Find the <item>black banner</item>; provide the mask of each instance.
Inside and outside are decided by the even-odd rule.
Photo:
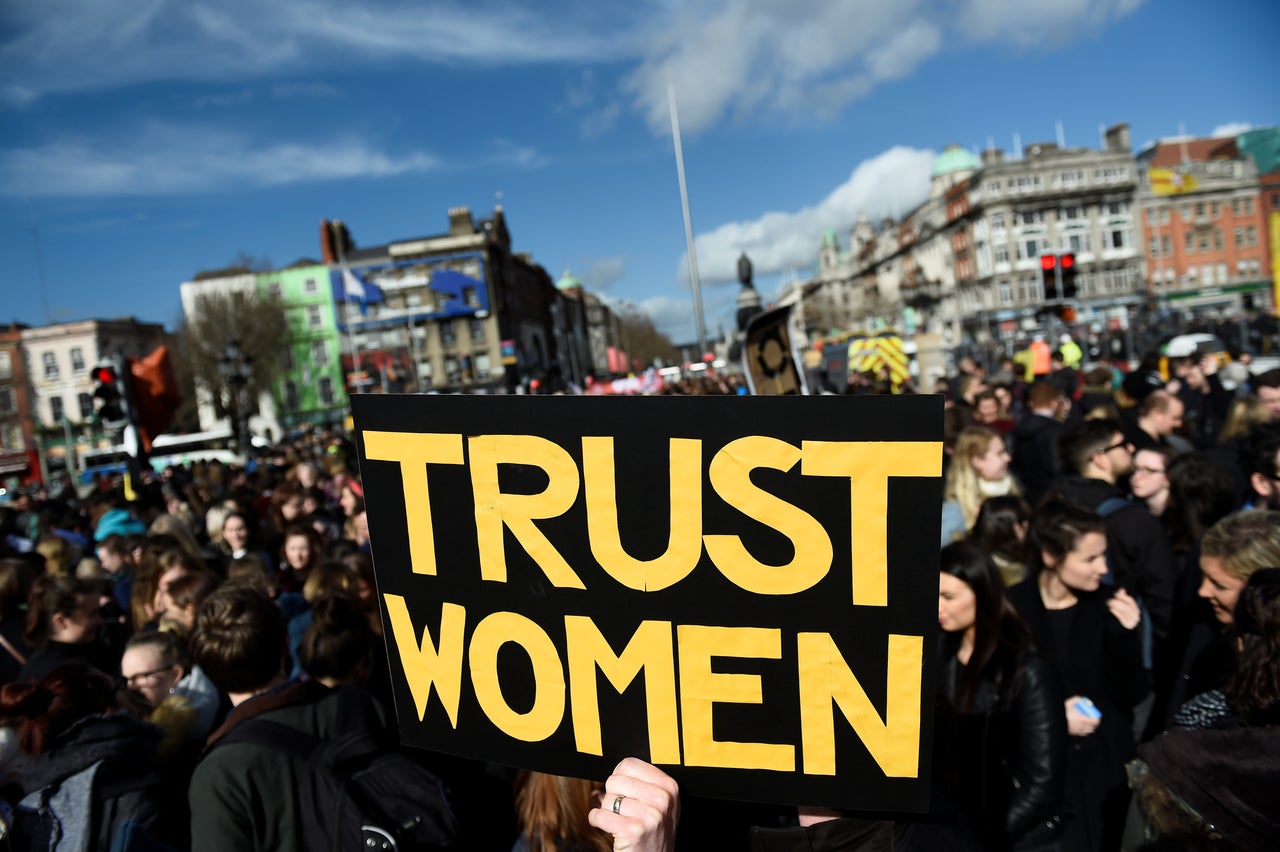
[[[557,774],[604,779],[622,756],[633,755],[664,767],[693,795],[866,810],[924,811],[928,806],[942,447],[942,399],[936,396],[646,397],[359,396],[352,403],[399,726],[408,744]]]

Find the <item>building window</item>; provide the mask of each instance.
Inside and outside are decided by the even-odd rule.
[[[1256,237],[1256,227],[1251,225],[1246,228],[1246,244],[1251,247],[1256,245],[1257,238]]]
[[[987,191],[989,195],[996,196],[1000,194],[1001,188],[1000,182],[998,181],[989,181],[987,184]]]
[[[419,364],[418,371],[421,387],[428,388],[432,386],[432,376],[433,372],[431,362],[426,361]]]
[[[284,405],[287,411],[297,411],[300,407],[300,398],[297,383],[291,380],[284,381]]]
[[[1070,234],[1066,240],[1066,245],[1068,250],[1074,253],[1086,253],[1091,252],[1091,236],[1087,233],[1081,233],[1077,234]]]
[[[1078,206],[1067,207],[1062,209],[1060,214],[1060,218],[1066,221],[1078,221],[1084,219],[1084,212],[1082,207]]]
[[[1208,252],[1210,243],[1208,234],[1201,234],[1198,240],[1199,252]]]
[[[1017,241],[1018,256],[1018,260],[1038,259],[1042,253],[1043,243],[1038,237],[1032,237]]]
[[[279,282],[274,281],[267,284],[267,295],[269,300],[279,301],[282,297],[281,286]]]
[[[94,414],[94,401],[92,396],[88,393],[80,393],[78,396],[78,401],[80,413],[80,419],[82,422],[91,420]]]
[[[1112,216],[1119,216],[1128,215],[1129,211],[1129,203],[1122,201],[1113,201],[1106,203],[1105,207],[1107,215]]]
[[[1041,210],[1028,210],[1026,211],[1015,211],[1014,216],[1014,222],[1015,226],[1029,225],[1034,224],[1043,224],[1043,215]]]
[[[1237,227],[1234,229],[1235,245],[1238,248],[1245,246],[1244,245],[1245,240],[1244,227]]]
[[[1011,285],[1007,283],[1003,283],[998,286],[999,301],[1000,305],[1005,306],[1013,304],[1013,294]]]
[[[1211,205],[1211,218],[1215,219],[1219,218],[1221,210],[1221,206],[1219,202],[1213,202]]]
[[[50,398],[50,405],[52,421],[55,424],[61,423],[64,418],[64,400],[59,396],[54,396]]]
[[[7,386],[0,386],[0,415],[5,415],[13,413],[14,409],[14,399],[12,389]]]
[[[297,367],[292,346],[284,346],[281,351],[281,366],[284,371],[289,372],[296,370]]]
[[[1214,274],[1214,268],[1212,264],[1204,264],[1202,267],[1201,276],[1203,285],[1211,285],[1215,283]]]
[[[42,356],[45,379],[57,379],[59,376],[59,369],[55,353],[51,352],[45,352]]]
[[[1217,270],[1218,278],[1221,283],[1226,283],[1228,279],[1228,267],[1226,263],[1218,263]]]
[[[304,282],[304,293],[308,295],[315,295],[318,291],[318,283],[316,278],[307,278]]]
[[[1213,234],[1214,250],[1223,250],[1223,236],[1220,229],[1215,228]]]
[[[323,405],[330,406],[335,403],[334,386],[332,378],[328,376],[320,377],[318,385],[318,389],[320,400]]]
[[[469,322],[470,336],[471,340],[475,342],[483,342],[486,336],[485,323],[483,319],[472,318]]]
[[[1153,235],[1149,240],[1149,254],[1153,257],[1159,257],[1159,239]]]
[[[72,364],[73,373],[77,374],[85,372],[86,368],[83,350],[78,347],[70,349],[70,356]]]
[[[12,359],[10,351],[0,351],[0,379],[8,379],[12,377]]]
[[[478,378],[483,378],[489,376],[491,371],[491,360],[488,352],[482,351],[475,353],[474,357],[476,373]]]
[[[309,305],[306,309],[307,324],[309,328],[320,328],[323,324],[323,313],[320,305]]]
[[[1005,227],[1003,212],[996,212],[991,214],[990,219],[990,226],[992,231],[1003,231]]]
[[[1254,210],[1253,199],[1250,197],[1246,197],[1243,201],[1245,215],[1253,215]],[[1273,195],[1273,204],[1280,207],[1280,196]]]
[[[1234,216],[1241,216],[1241,198],[1234,198],[1232,201],[1232,211]]]
[[[1194,234],[1190,231],[1185,231],[1185,253],[1189,254],[1194,252]]]
[[[458,358],[454,355],[446,355],[445,359],[446,381],[451,384],[460,382],[461,378],[461,372]]]
[[[1130,247],[1131,243],[1131,233],[1130,229],[1123,227],[1118,228],[1109,228],[1107,232],[1106,247],[1114,249],[1122,249]]]
[[[313,365],[319,367],[323,367],[330,364],[329,352],[326,341],[322,340],[311,341],[310,348],[311,360]]]
[[[453,321],[448,319],[440,321],[439,325],[442,344],[446,346],[453,346],[456,342],[456,334]]]
[[[1168,257],[1172,255],[1172,238],[1168,235],[1164,235],[1161,237],[1162,247],[1162,252],[1163,256]]]
[[[1007,245],[1002,242],[996,244],[994,248],[995,262],[997,264],[1006,264],[1009,260]]]
[[[466,305],[473,308],[478,308],[480,304],[478,293],[478,289],[474,286],[465,286],[463,289],[463,300]]]
[[[21,450],[23,447],[21,427],[16,425],[11,424],[4,426],[0,433],[0,445],[7,450]]]

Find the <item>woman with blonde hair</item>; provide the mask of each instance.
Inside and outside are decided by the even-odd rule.
[[[1270,421],[1270,412],[1261,400],[1253,396],[1236,398],[1230,405],[1223,428],[1218,438],[1219,445],[1244,437],[1254,426]]]
[[[1008,470],[1011,458],[1002,436],[995,430],[985,426],[976,425],[967,427],[957,437],[947,476],[942,513],[941,543],[945,545],[955,538],[964,534],[973,527],[983,502],[990,496],[1021,495],[1021,490]]]
[[[169,514],[160,514],[152,522],[148,528],[147,537],[154,537],[162,535],[172,537],[181,549],[189,555],[198,559],[202,557],[201,548],[190,526],[179,518]]]

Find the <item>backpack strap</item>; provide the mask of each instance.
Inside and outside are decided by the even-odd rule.
[[[21,665],[25,665],[27,659],[7,638],[0,634],[0,646],[7,652]]]
[[[264,718],[256,717],[243,720],[235,725],[220,738],[215,746],[234,743],[245,743],[269,748],[292,755],[307,762],[321,743],[317,738],[296,728]]]
[[[1113,496],[1108,498],[1098,505],[1095,510],[1098,515],[1105,518],[1124,508],[1133,504],[1125,498],[1117,496]]]

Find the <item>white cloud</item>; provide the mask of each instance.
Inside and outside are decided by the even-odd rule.
[[[1253,129],[1253,125],[1249,122],[1229,122],[1229,123],[1217,126],[1210,132],[1209,136],[1213,138],[1234,137]]]
[[[1011,44],[1023,49],[1044,44],[1060,46],[1097,31],[1137,10],[1145,0],[963,0],[954,12],[960,33],[978,43]]]
[[[626,270],[626,259],[621,256],[588,259],[584,261],[581,273],[577,276],[589,290],[598,294],[606,291],[624,277]]]
[[[0,45],[0,66],[7,69],[0,99],[21,106],[52,93],[104,89],[158,80],[245,80],[324,68],[344,69],[406,61],[427,64],[514,65],[537,63],[610,61],[637,54],[634,23],[644,10],[621,10],[602,24],[596,11],[579,9],[550,16],[542,6],[499,0],[487,2],[417,4],[394,0],[371,0],[355,5],[334,0],[223,0],[216,5],[182,0],[62,0],[58,2],[15,4],[6,9],[6,37]]]
[[[520,144],[509,139],[497,138],[490,141],[489,145],[493,153],[489,160],[487,165],[512,166],[528,170],[543,168],[549,163],[549,159],[532,146]]]
[[[123,134],[116,140],[63,138],[42,146],[0,152],[0,192],[10,195],[58,196],[161,195],[261,187],[361,177],[372,179],[429,171],[440,167],[436,157],[423,152],[387,153],[354,138],[338,138],[321,144],[281,142],[263,145],[244,135],[212,126],[196,127],[154,123],[134,133]]]
[[[859,164],[847,180],[815,205],[794,211],[766,213],[752,220],[727,223],[695,238],[700,280],[710,286],[737,281],[737,260],[744,250],[751,258],[756,276],[766,276],[812,267],[816,262],[821,236],[825,230],[834,230],[844,239],[862,211],[874,222],[886,216],[901,216],[926,198],[935,154],[931,151],[897,146]],[[682,255],[678,274],[687,282],[687,261]]]

